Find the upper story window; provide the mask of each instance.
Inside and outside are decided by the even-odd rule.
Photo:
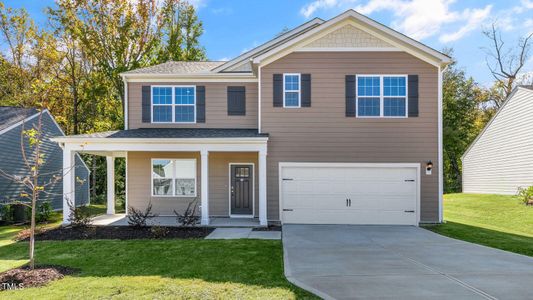
[[[196,103],[196,95],[195,86],[152,86],[152,123],[196,123],[196,111],[195,107]]]
[[[357,97],[357,117],[407,117],[407,75],[358,75],[356,83]]]
[[[289,108],[293,107],[296,108],[301,107],[301,74],[283,74],[283,78],[284,94],[283,92],[284,100],[283,98],[284,107]]]

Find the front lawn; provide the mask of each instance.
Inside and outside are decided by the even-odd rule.
[[[517,197],[504,195],[458,194],[446,194],[444,198],[444,215],[445,223],[434,226],[429,226],[425,228],[450,237],[501,249],[526,255],[533,256],[533,207],[522,204]]]
[[[78,273],[53,282],[41,288],[29,288],[21,290],[0,292],[0,298],[11,299],[92,299],[96,298],[110,299],[238,299],[316,299],[313,295],[289,283],[284,277],[281,241],[263,240],[208,240],[192,239],[186,240],[171,239],[167,240],[136,240],[36,241],[36,260],[38,264],[53,264],[78,269]],[[9,238],[14,236],[14,231],[21,230],[13,227],[0,227],[0,272],[23,265],[27,262],[27,242],[9,242]]]

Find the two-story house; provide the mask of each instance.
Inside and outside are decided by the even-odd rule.
[[[442,220],[442,71],[450,61],[449,57],[354,11],[350,10],[327,21],[316,18],[265,43],[227,62],[171,62],[123,73],[125,88],[125,130],[56,138],[64,150],[64,169],[71,167],[76,151],[108,156],[109,185],[113,186],[113,158],[126,157],[126,206],[142,209],[151,203],[155,212],[162,216],[184,209],[191,200],[199,198],[202,225],[209,225],[212,218],[254,218],[261,226],[271,222],[321,224],[400,224],[417,225],[422,222],[438,222]],[[64,176],[64,194],[72,194],[75,174],[67,172]],[[108,198],[111,215],[114,198],[112,189]]]

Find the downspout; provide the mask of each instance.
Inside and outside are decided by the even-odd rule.
[[[443,223],[443,90],[443,72],[447,69],[447,65],[443,67],[441,66],[438,67],[438,180],[439,214],[439,223]]]
[[[258,68],[258,132],[261,133],[261,100],[262,96],[261,89],[261,65],[259,65]]]
[[[128,130],[128,101],[129,103],[128,94],[128,83],[125,76],[123,74],[122,77],[124,84],[124,129],[127,130]]]

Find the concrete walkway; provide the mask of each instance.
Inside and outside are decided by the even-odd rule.
[[[205,239],[260,239],[277,240],[281,239],[281,231],[253,231],[252,228],[216,228],[212,233],[208,235]]]
[[[326,299],[533,299],[533,258],[448,238],[417,227],[405,226],[354,226],[332,225],[284,225],[283,230],[285,273],[290,281]]]

